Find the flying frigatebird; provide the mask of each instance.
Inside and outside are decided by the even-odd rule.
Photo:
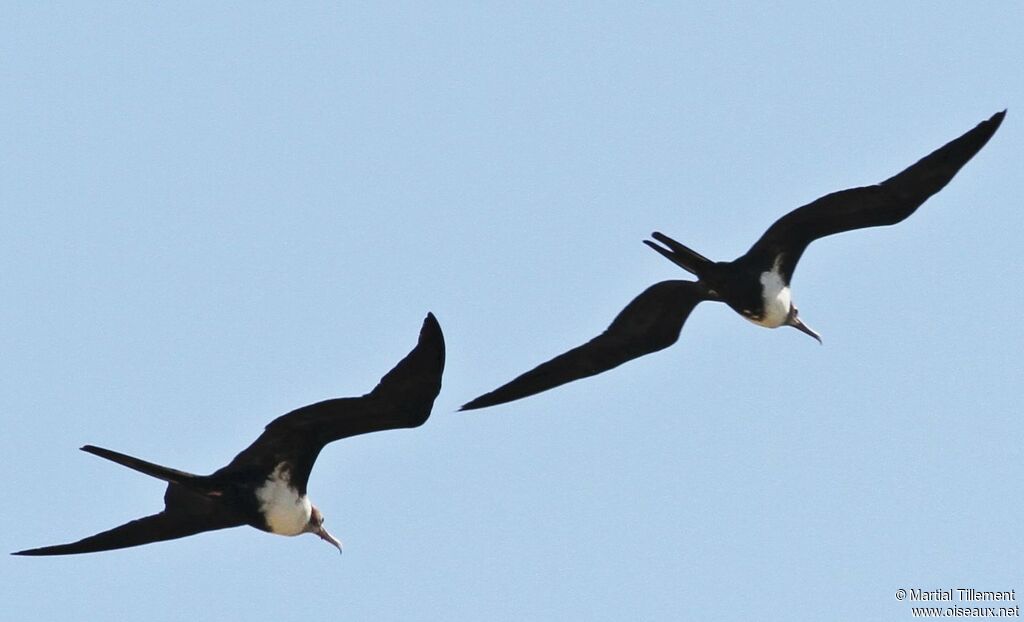
[[[86,553],[124,548],[193,535],[203,532],[246,525],[287,537],[312,532],[341,550],[341,543],[324,528],[323,514],[308,500],[306,487],[313,464],[324,446],[336,440],[369,432],[421,426],[428,418],[440,389],[445,357],[444,339],[439,325],[432,313],[424,320],[416,347],[387,374],[371,392],[361,397],[331,399],[299,408],[272,421],[250,446],[237,455],[229,464],[210,475],[202,476],[164,467],[106,449],[87,445],[80,449],[168,482],[163,511],[72,543],[25,550],[13,555],[39,556]]]
[[[676,342],[686,319],[696,305],[705,300],[725,303],[751,322],[769,328],[791,326],[820,341],[820,336],[803,323],[791,298],[790,283],[797,263],[808,245],[819,238],[856,229],[897,224],[911,215],[921,204],[944,187],[965,164],[986,144],[1004,119],[1005,109],[891,178],[876,185],[848,189],[828,194],[783,216],[770,226],[745,254],[731,262],[714,262],[658,231],[651,235],[657,242],[647,240],[643,242],[696,277],[696,281],[676,280],[662,281],[648,288],[627,305],[601,335],[532,369],[500,387],[465,404],[460,410],[471,410],[509,402],[612,369],[632,359],[666,348]]]

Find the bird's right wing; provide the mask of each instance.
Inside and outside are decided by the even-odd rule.
[[[781,271],[787,281],[791,278],[796,265],[807,246],[818,238],[856,229],[896,224],[907,218],[930,197],[947,185],[961,168],[985,145],[999,127],[1005,115],[1005,109],[928,155],[896,175],[876,185],[847,189],[831,193],[792,211],[777,220],[747,252],[745,256],[756,256],[769,265],[774,258],[782,256]]]
[[[251,445],[241,452],[226,466],[214,473],[212,477],[225,476],[244,471],[268,474],[283,461],[292,465],[292,484],[304,493],[309,474],[320,451],[326,444],[344,438],[367,433],[392,429],[417,427],[427,420],[440,390],[445,361],[445,344],[440,326],[433,314],[428,314],[422,325],[417,344],[413,350],[382,378],[371,392],[363,396],[331,399],[304,406],[279,417],[267,425],[263,433]]]
[[[604,372],[635,358],[666,348],[676,342],[684,323],[695,306],[708,298],[704,286],[692,281],[673,280],[658,283],[648,288],[627,305],[601,335],[534,368],[495,390],[478,397],[464,405],[460,410],[471,410],[505,403],[536,394],[572,381]]]
[[[27,556],[44,556],[88,553],[125,548],[156,542],[180,538],[203,532],[241,526],[245,522],[225,512],[216,500],[192,492],[176,484],[170,484],[165,495],[165,510],[157,514],[147,516],[75,542],[20,551],[12,554]]]

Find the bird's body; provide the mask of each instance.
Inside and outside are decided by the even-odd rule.
[[[423,325],[417,346],[367,394],[361,397],[332,399],[302,407],[272,421],[258,438],[226,466],[209,475],[197,475],[165,467],[107,449],[86,445],[82,450],[168,482],[162,512],[136,520],[73,543],[20,551],[16,555],[40,556],[96,552],[179,538],[203,532],[246,525],[286,537],[312,532],[340,549],[340,544],[323,526],[323,515],[309,500],[306,489],[312,466],[324,445],[339,439],[375,431],[417,427],[427,420],[441,385],[445,354],[443,336],[434,316],[429,314]]]
[[[769,328],[775,328],[785,325],[792,305],[790,287],[783,278],[776,263],[771,270],[760,273],[758,281],[761,286],[760,301],[760,311],[744,308],[739,312],[748,320],[758,325]]]
[[[463,410],[487,407],[533,395],[571,381],[601,373],[640,356],[672,346],[693,308],[702,301],[724,302],[749,321],[769,329],[790,325],[820,341],[819,335],[803,323],[793,302],[791,281],[796,266],[807,246],[822,237],[857,229],[895,224],[909,217],[925,201],[944,187],[995,133],[1005,116],[1004,110],[880,184],[834,192],[790,212],[773,223],[746,253],[730,262],[714,262],[658,231],[644,243],[693,275],[697,281],[663,281],[645,290],[623,309],[603,334],[530,370],[502,386],[463,405]]]
[[[280,535],[293,536],[302,534],[312,515],[312,506],[306,494],[301,493],[292,485],[290,477],[290,465],[286,462],[281,462],[260,487],[255,489],[255,495],[259,503],[259,510],[267,531]]]

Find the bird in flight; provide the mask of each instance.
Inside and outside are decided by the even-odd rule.
[[[440,389],[445,359],[445,346],[440,326],[431,313],[424,320],[416,347],[386,375],[370,393],[360,397],[330,399],[299,408],[270,422],[261,435],[224,467],[209,475],[197,475],[158,465],[89,444],[80,449],[167,482],[163,511],[72,543],[18,551],[14,555],[37,556],[75,554],[112,550],[185,537],[203,532],[248,525],[267,532],[288,536],[312,533],[341,550],[341,543],[325,529],[323,513],[307,498],[307,481],[317,456],[325,445],[340,439],[375,431],[418,427],[427,420]]]
[[[601,335],[540,365],[496,389],[467,402],[460,410],[478,409],[524,398],[578,379],[602,373],[635,358],[667,348],[676,341],[689,314],[702,301],[721,301],[751,322],[769,328],[791,326],[820,341],[820,336],[802,321],[792,300],[790,284],[796,265],[809,244],[819,238],[856,229],[897,224],[908,217],[931,196],[940,191],[995,133],[1006,114],[1003,110],[896,175],[876,185],[848,189],[828,194],[783,216],[770,226],[745,254],[730,262],[714,262],[658,231],[644,243],[694,276],[698,280],[668,280],[649,287],[626,306]]]

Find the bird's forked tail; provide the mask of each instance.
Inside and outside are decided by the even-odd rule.
[[[704,278],[707,266],[714,264],[708,259],[671,238],[659,232],[654,232],[651,237],[662,243],[664,247],[645,239],[644,243],[671,261],[699,278]]]
[[[79,448],[83,451],[109,460],[145,474],[168,482],[180,484],[190,488],[196,488],[198,481],[206,478],[189,473],[158,465],[136,458],[110,450],[90,445]]]

